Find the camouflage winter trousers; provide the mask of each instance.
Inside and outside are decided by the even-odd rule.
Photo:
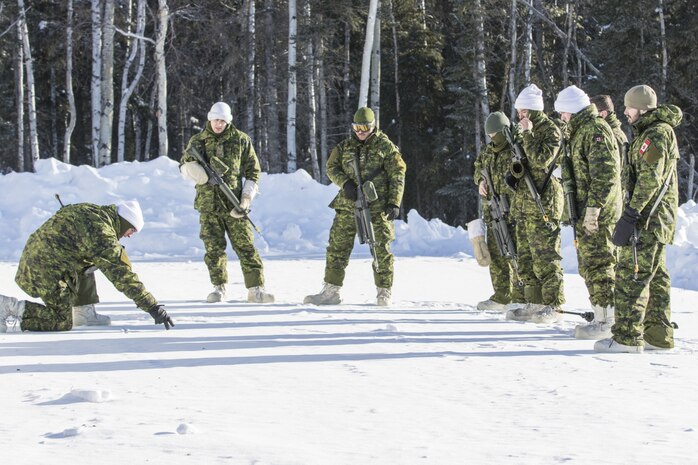
[[[45,304],[26,301],[25,308],[20,327],[24,331],[68,331],[73,327],[72,312],[72,307],[98,303],[99,299],[96,290],[96,281],[93,271],[86,274],[72,276],[60,281],[53,286],[41,291],[39,296]]]
[[[589,293],[591,304],[605,307],[614,305],[614,293],[617,258],[617,250],[611,239],[614,225],[608,225],[600,224],[598,233],[587,235],[579,223],[577,227],[578,248],[577,253],[579,274],[585,281]]]
[[[537,216],[532,218],[517,222],[516,237],[520,275],[524,283],[525,302],[555,306],[559,306],[564,303],[563,284],[560,249],[561,245],[560,230],[559,226],[552,230]]]
[[[489,271],[494,293],[489,299],[501,304],[516,303],[525,302],[524,295],[524,288],[516,284],[518,279],[510,260],[503,257],[500,252],[495,239],[494,230],[488,223],[487,234],[487,245],[491,258],[491,262],[489,266]],[[513,241],[515,242],[515,228],[513,224],[509,223],[507,225]]]
[[[673,328],[671,324],[670,295],[671,283],[666,264],[666,246],[651,237],[644,242],[641,235],[637,248],[639,271],[635,280],[632,246],[621,247],[616,275],[615,302],[615,323],[612,328],[613,339],[622,344],[635,346],[643,344],[643,340],[657,347],[670,348],[674,347]]]
[[[339,286],[343,285],[346,267],[348,266],[350,256],[353,249],[357,231],[353,211],[336,210],[336,215],[332,224],[329,237],[329,244],[327,248],[325,274],[325,282]],[[373,270],[375,286],[383,288],[391,288],[393,283],[394,263],[394,258],[390,250],[390,243],[395,239],[393,222],[386,219],[382,213],[372,212],[372,220],[376,241],[375,250],[380,271]]]
[[[211,282],[214,286],[228,283],[226,246],[226,233],[230,240],[232,248],[238,256],[243,275],[246,288],[264,285],[263,266],[260,255],[254,246],[254,239],[252,229],[247,220],[234,218],[227,214],[213,213],[200,213],[200,237],[204,244],[206,252],[204,256],[204,260],[209,272]]]

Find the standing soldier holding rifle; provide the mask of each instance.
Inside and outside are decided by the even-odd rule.
[[[322,290],[317,294],[305,296],[304,303],[318,305],[341,304],[340,290],[342,286],[357,232],[361,235],[359,241],[368,243],[372,253],[374,281],[377,288],[377,306],[391,306],[391,290],[393,282],[393,256],[390,250],[390,244],[395,238],[393,220],[399,216],[404,187],[406,166],[398,149],[383,132],[377,129],[373,111],[367,107],[362,107],[354,115],[351,136],[338,144],[332,151],[327,162],[327,175],[341,190],[329,206],[337,211],[330,232],[327,250],[324,283]]]
[[[200,235],[206,250],[204,258],[214,288],[207,298],[209,304],[225,300],[227,277],[226,233],[233,249],[238,256],[248,294],[246,299],[251,303],[272,303],[275,297],[264,290],[263,264],[253,241],[252,223],[248,216],[250,205],[257,193],[260,174],[260,165],[249,136],[232,125],[232,113],[229,105],[223,102],[216,102],[208,114],[208,121],[204,130],[191,138],[182,156],[180,169],[183,176],[196,182],[196,194],[194,206],[200,214]]]
[[[622,215],[616,224],[612,237],[614,244],[620,247],[615,288],[616,321],[612,328],[612,337],[597,341],[593,348],[598,352],[615,352],[638,353],[648,350],[667,350],[674,347],[673,331],[675,326],[671,321],[670,295],[671,281],[666,265],[666,245],[672,243],[675,231],[678,203],[677,163],[679,152],[674,128],[682,122],[682,111],[674,105],[657,105],[657,98],[653,89],[645,84],[631,88],[625,95],[625,114],[633,129],[633,139],[628,152],[628,162],[623,168],[622,176],[626,192],[626,204]]]
[[[512,145],[516,155],[512,163],[512,173],[518,180],[515,198],[512,204],[513,219],[516,223],[516,242],[521,274],[524,284],[524,295],[527,305],[509,308],[507,319],[548,323],[557,321],[564,301],[560,248],[560,222],[563,206],[563,195],[559,180],[553,175],[561,143],[560,131],[552,120],[543,112],[544,106],[542,92],[534,83],[520,91],[515,103],[519,123],[514,135],[508,127],[503,131]]]
[[[613,226],[620,216],[621,202],[620,169],[620,153],[612,129],[600,115],[584,91],[573,85],[561,90],[555,102],[555,109],[567,126],[569,132],[564,155],[563,184],[575,186],[571,193],[565,188],[568,199],[569,216],[576,240],[579,273],[585,281],[594,313],[594,320],[588,324],[577,325],[574,336],[581,339],[602,339],[610,336],[614,318],[614,286],[616,261],[616,249],[611,240]]]
[[[524,302],[523,285],[518,274],[518,263],[515,245],[515,227],[509,216],[510,203],[509,199],[513,192],[506,182],[507,177],[511,178],[510,168],[512,157],[512,149],[501,130],[510,126],[510,121],[503,112],[494,112],[489,115],[485,123],[485,132],[492,140],[480,154],[475,163],[474,179],[484,200],[484,214],[487,225],[487,246],[491,259],[489,268],[494,294],[488,299],[478,303],[477,308],[481,310],[505,310],[507,304]]]

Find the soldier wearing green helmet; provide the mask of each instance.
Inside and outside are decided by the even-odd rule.
[[[399,216],[404,189],[406,167],[398,148],[389,140],[388,136],[377,128],[374,113],[369,107],[358,108],[353,118],[351,136],[340,142],[332,151],[327,162],[327,175],[333,183],[340,187],[340,191],[329,206],[337,211],[330,232],[323,287],[320,293],[306,296],[303,302],[316,305],[341,304],[340,290],[342,286],[357,232],[354,214],[355,203],[361,187],[354,170],[355,159],[358,163],[362,182],[372,181],[378,198],[369,205],[371,220],[375,234],[375,250],[377,266],[373,267],[374,282],[377,288],[377,305],[382,306],[391,306],[391,292],[393,281],[393,256],[390,250],[390,244],[395,238],[393,220]]]
[[[492,216],[490,210],[490,205],[493,195],[508,199],[515,193],[506,181],[510,174],[511,161],[513,157],[512,148],[501,131],[510,126],[510,121],[502,111],[490,113],[485,122],[485,132],[492,140],[476,159],[475,164],[474,180],[480,194],[483,198],[483,208],[485,221],[488,226],[487,231],[487,247],[491,260],[489,271],[494,292],[488,299],[477,304],[477,310],[493,310],[504,311],[507,304],[524,302],[523,287],[515,285],[518,279],[511,261],[502,255],[498,248],[492,224]],[[515,224],[508,216],[506,221],[511,238],[515,241]],[[484,175],[485,169],[489,172],[495,192],[489,192]]]

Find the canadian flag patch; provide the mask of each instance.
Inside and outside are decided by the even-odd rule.
[[[651,144],[651,142],[649,138],[645,139],[639,151],[641,155],[645,155],[644,154],[650,146]]]

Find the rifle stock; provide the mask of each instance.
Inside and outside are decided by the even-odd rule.
[[[246,211],[241,208],[239,200],[235,194],[224,181],[219,173],[212,168],[209,163],[205,160],[196,147],[192,146],[188,148],[187,153],[194,157],[199,164],[204,168],[208,176],[208,184],[218,187],[225,197],[231,202],[235,209],[244,213],[244,217],[250,224],[257,233],[261,236],[261,232],[248,215],[249,210]]]
[[[563,183],[562,183],[569,222],[572,228],[573,236],[573,241],[575,248],[578,248],[578,241],[576,231],[576,225],[579,219],[576,206],[576,182],[573,170],[572,163],[567,145],[564,141],[562,149],[564,152],[561,167]]]

